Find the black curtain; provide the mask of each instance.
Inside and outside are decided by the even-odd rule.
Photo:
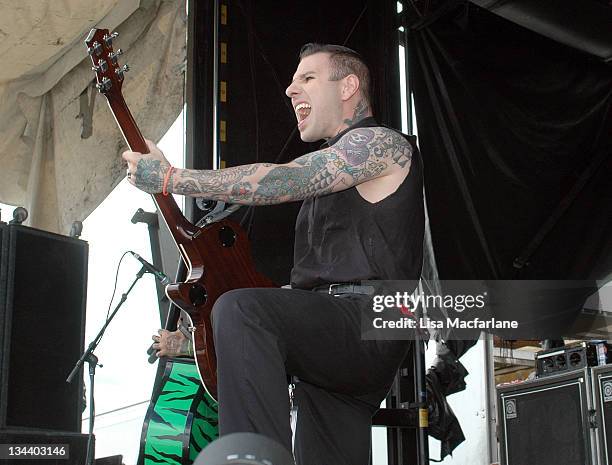
[[[413,88],[421,150],[425,161],[425,184],[434,249],[441,279],[530,279],[603,278],[612,269],[612,156],[612,67],[512,23],[466,2],[429,24],[422,18],[412,24],[408,37],[410,76]]]
[[[220,80],[227,82],[227,99],[220,107],[223,119],[227,120],[226,141],[220,144],[221,157],[228,167],[257,162],[285,163],[303,154],[319,149],[322,141],[306,144],[300,140],[295,114],[284,92],[290,82],[298,64],[298,54],[302,45],[309,42],[331,43],[345,45],[359,52],[371,67],[374,86],[375,115],[380,122],[395,127],[400,125],[400,92],[398,66],[398,47],[396,2],[391,0],[337,0],[333,2],[318,0],[303,4],[292,2],[281,3],[273,1],[240,0],[227,3],[227,25],[221,28],[228,51],[227,63],[220,65]],[[279,284],[287,283],[292,265],[295,218],[301,204],[295,203],[242,209],[234,216],[248,231],[255,260],[259,270]],[[202,156],[211,156],[203,151]]]

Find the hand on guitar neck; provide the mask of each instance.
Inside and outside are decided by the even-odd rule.
[[[123,152],[122,156],[127,162],[128,166],[127,171],[127,176],[128,180],[131,184],[144,191],[151,194],[161,193],[164,189],[164,182],[167,188],[171,186],[172,179],[166,179],[166,174],[170,178],[172,173],[168,173],[171,168],[171,165],[156,145],[151,140],[145,140],[149,149],[149,153],[142,153],[130,151]]]

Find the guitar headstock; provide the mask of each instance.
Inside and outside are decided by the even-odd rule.
[[[119,66],[118,58],[123,52],[119,48],[115,53],[112,46],[113,39],[119,34],[115,32],[111,34],[107,29],[92,29],[85,40],[85,43],[93,65],[92,70],[96,73],[97,82],[96,86],[100,92],[107,95],[121,91],[124,75],[129,69],[128,65]]]

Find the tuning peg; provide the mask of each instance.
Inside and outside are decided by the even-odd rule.
[[[122,49],[118,49],[115,53],[111,52],[109,55],[109,57],[114,65],[118,64],[117,63],[117,57],[123,54],[123,53]]]
[[[98,59],[98,65],[92,67],[91,69],[96,72],[100,72],[105,73],[108,69],[108,65],[105,60],[100,59],[99,61]]]
[[[125,64],[120,68],[116,69],[115,72],[120,80],[123,80],[124,76],[124,73],[128,72],[130,68],[129,67],[127,64]]]
[[[96,84],[96,88],[102,93],[104,93],[108,91],[112,87],[112,83],[109,78],[104,77],[100,83]]]
[[[92,47],[88,48],[88,53],[92,56],[94,52],[97,56],[100,56],[102,53],[102,45],[98,42],[94,42],[92,45]]]
[[[105,35],[104,38],[103,38],[107,46],[107,47],[111,47],[113,39],[117,37],[119,35],[117,32],[113,32],[113,33],[109,35]]]

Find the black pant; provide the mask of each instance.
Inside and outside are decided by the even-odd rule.
[[[349,294],[336,297],[317,292],[289,289],[240,289],[225,293],[216,302],[213,311],[213,329],[218,361],[219,426],[221,435],[237,432],[255,432],[266,435],[291,450],[291,435],[287,375],[298,377],[300,381],[296,390],[296,402],[298,410],[295,446],[295,455],[298,465],[365,465],[369,463],[371,417],[388,391],[398,366],[405,356],[408,346],[407,341],[361,341],[361,311],[368,311],[368,296]]]

